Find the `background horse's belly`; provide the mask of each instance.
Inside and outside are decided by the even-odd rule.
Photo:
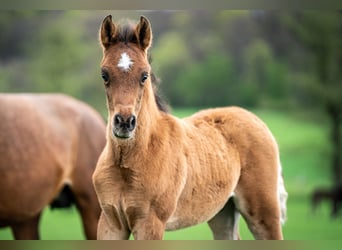
[[[47,204],[53,199],[57,190],[60,180],[61,174],[61,170],[50,163],[51,162],[37,160],[34,165],[28,162],[16,164],[8,167],[6,173],[2,172],[3,178],[0,191],[0,220],[4,220],[7,218],[11,218],[19,221],[33,216],[39,213],[42,209]],[[43,155],[40,157],[34,156],[39,159],[44,159]]]

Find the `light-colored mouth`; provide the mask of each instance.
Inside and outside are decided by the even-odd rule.
[[[124,140],[130,139],[133,135],[133,131],[124,131],[120,129],[112,129],[112,135],[115,139],[116,138]]]

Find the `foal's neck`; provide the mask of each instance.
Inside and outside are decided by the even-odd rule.
[[[135,142],[136,146],[141,146],[140,150],[149,150],[149,145],[151,138],[156,131],[160,129],[160,122],[162,118],[162,111],[160,111],[157,105],[154,94],[152,89],[148,88],[145,92],[141,106],[141,109],[138,115],[137,122],[137,128],[135,136]]]
[[[140,111],[137,115],[137,126],[133,138],[125,140],[110,137],[112,149],[115,157],[120,161],[124,161],[131,157],[138,155],[142,158],[148,152],[149,148],[150,141],[153,134],[158,129],[162,129],[158,126],[163,116],[162,115],[163,112],[159,110],[155,98],[152,87],[146,89],[142,98]]]

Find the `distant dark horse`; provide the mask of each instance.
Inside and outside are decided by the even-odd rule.
[[[332,219],[337,217],[342,206],[342,187],[340,184],[329,189],[319,188],[316,189],[312,194],[311,198],[311,202],[313,210],[316,210],[317,206],[324,200],[330,201],[331,203],[331,215]]]
[[[91,181],[91,177],[99,155],[105,144],[105,123],[98,113],[86,104],[64,95],[30,94],[0,94],[0,227],[10,226],[16,239],[39,239],[38,225],[42,210],[49,204],[53,207],[63,207],[70,206],[74,201],[82,217],[85,234],[87,239],[95,239],[98,219],[100,212],[100,208]]]

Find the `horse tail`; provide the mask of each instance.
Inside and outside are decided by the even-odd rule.
[[[278,194],[280,205],[281,218],[280,219],[281,223],[284,224],[287,218],[286,211],[287,210],[286,205],[288,194],[285,188],[283,175],[282,174],[282,170],[281,165],[279,165],[279,169],[278,186]]]

